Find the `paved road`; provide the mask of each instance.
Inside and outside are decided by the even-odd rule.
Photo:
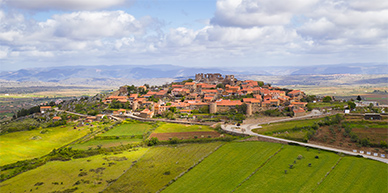
[[[275,137],[263,135],[252,132],[252,129],[258,128],[262,127],[257,125],[259,124],[243,124],[238,127],[234,125],[222,125],[222,129],[226,131],[233,132],[239,134],[247,134],[251,136],[256,136],[273,140],[289,143],[294,143],[298,144],[302,146],[315,148],[325,150],[343,153],[346,154],[356,156],[356,155],[360,155],[364,157],[386,163],[388,164],[388,159],[374,156],[370,155],[360,154],[362,153],[356,153],[349,151],[334,148],[318,145],[289,140]],[[262,123],[262,125],[277,122],[282,122],[296,119],[288,118],[286,119],[268,122],[266,123]],[[307,118],[313,116],[318,116],[323,114],[321,114],[316,112],[312,112],[311,114],[305,116],[304,118]]]
[[[87,115],[73,112],[69,111],[61,110],[57,109],[59,110],[55,110],[61,112],[65,112],[71,114],[77,115],[83,117],[87,117],[91,115]]]

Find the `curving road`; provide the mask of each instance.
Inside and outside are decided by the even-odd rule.
[[[358,153],[353,152],[324,146],[306,143],[290,140],[275,137],[258,134],[253,132],[252,129],[258,128],[262,127],[257,125],[259,124],[243,124],[239,126],[240,127],[233,125],[221,125],[222,129],[226,131],[235,133],[240,134],[247,134],[251,136],[256,136],[268,139],[273,140],[289,143],[294,143],[298,144],[302,146],[309,147],[341,153],[355,156],[360,155],[366,158],[376,160],[388,164],[388,159],[380,157]],[[303,117],[294,118],[290,118],[262,123],[262,125],[277,122],[281,122],[299,119],[304,118],[309,118],[313,116],[318,116],[323,115],[319,112],[313,112]]]

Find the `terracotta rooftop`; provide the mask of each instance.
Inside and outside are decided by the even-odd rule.
[[[216,101],[217,105],[224,106],[229,106],[242,105],[243,103],[239,100],[219,100],[221,101]]]

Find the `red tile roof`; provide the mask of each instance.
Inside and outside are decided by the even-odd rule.
[[[245,98],[244,97],[243,102],[250,103],[260,103],[261,101],[261,100],[254,98]]]
[[[229,106],[242,105],[243,103],[239,100],[219,100],[221,101],[216,101],[217,105],[224,106]]]
[[[185,86],[191,86],[196,84],[193,82],[187,82],[186,81]]]

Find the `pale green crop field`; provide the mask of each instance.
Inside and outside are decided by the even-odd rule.
[[[23,173],[15,177],[0,183],[0,192],[4,193],[13,192],[44,192],[63,191],[67,189],[77,188],[76,192],[99,192],[105,189],[110,181],[116,179],[131,167],[133,161],[137,160],[147,152],[148,148],[139,148],[138,150],[130,152],[126,151],[120,154],[114,155],[99,155],[86,158],[75,159],[68,161],[54,161],[32,170]],[[44,183],[41,185],[35,185],[40,182]]]
[[[203,125],[187,125],[171,123],[163,123],[153,132],[156,133],[165,133],[182,132],[186,132],[203,131],[215,131],[211,127]]]
[[[84,127],[82,127],[75,129],[71,126],[66,126],[64,127],[60,126],[58,127],[54,127],[42,129],[38,129],[29,131],[23,131],[6,134],[0,136],[0,165],[4,165],[18,161],[28,159],[39,157],[47,154],[53,150],[54,148],[58,148],[70,143],[71,142],[86,135],[90,130]],[[43,134],[39,132],[43,130],[49,131]]]
[[[123,124],[116,127],[100,135],[103,136],[125,136],[138,135],[142,135],[151,129],[151,125],[150,124],[138,123],[132,123],[128,124]]]
[[[223,146],[193,169],[175,182],[164,191],[162,192],[183,192],[187,193],[194,192],[192,193],[201,192],[230,192],[240,183],[259,167],[272,155],[281,148],[281,144],[277,144],[258,142],[243,142],[239,143],[230,143]]]
[[[201,144],[183,144],[175,146],[160,146],[151,148],[135,165],[124,174],[104,192],[155,192],[161,189],[173,179],[193,166],[201,159],[209,154],[223,143],[203,143]]]

